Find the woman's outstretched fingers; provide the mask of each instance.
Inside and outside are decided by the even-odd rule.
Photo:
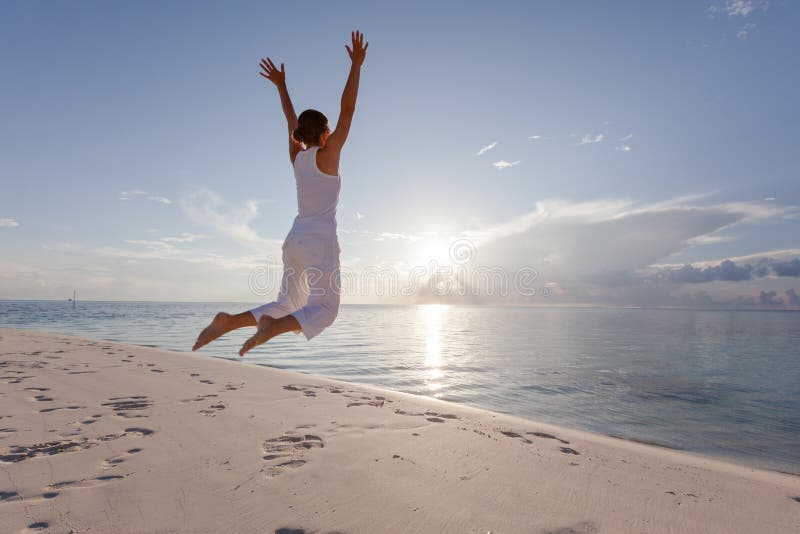
[[[367,48],[369,43],[364,44],[364,35],[358,30],[351,32],[352,49],[346,45],[345,46],[349,56],[353,62],[359,65],[363,64]]]
[[[274,84],[279,85],[285,82],[285,72],[283,63],[281,64],[281,68],[279,71],[270,58],[262,58],[259,63],[261,70],[258,74],[274,83]]]

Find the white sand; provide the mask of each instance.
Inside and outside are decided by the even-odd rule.
[[[695,455],[557,427],[439,401],[250,364],[110,342],[0,328],[0,532],[50,532],[423,533],[800,533],[800,477],[739,466]]]

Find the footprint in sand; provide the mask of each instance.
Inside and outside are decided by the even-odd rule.
[[[394,412],[395,414],[408,416],[416,416],[425,417],[427,421],[431,422],[440,423],[444,423],[446,419],[459,419],[459,417],[453,414],[447,414],[430,411],[419,413],[407,412],[401,409],[395,409]]]
[[[21,497],[16,491],[12,492],[4,491],[0,491],[0,503],[4,502],[8,502],[12,501],[21,500]]]
[[[153,402],[143,395],[132,395],[134,396],[115,397],[109,398],[107,402],[100,405],[115,410],[115,415],[125,418],[130,418],[147,417],[146,415],[140,414],[132,415],[127,412],[143,410],[151,407]]]
[[[550,434],[539,432],[526,432],[526,434],[546,439],[553,439],[565,444],[569,444],[569,441],[567,441]],[[532,441],[524,436],[516,432],[508,430],[507,431],[497,430],[502,434],[508,437],[514,438],[518,438],[527,444],[532,444]],[[574,455],[581,455],[578,451],[568,447],[559,447],[559,449],[562,453]]]
[[[88,449],[98,445],[103,442],[115,440],[126,436],[141,437],[152,435],[154,431],[150,429],[135,427],[125,428],[122,434],[109,434],[93,438],[81,437],[73,439],[64,439],[30,445],[13,445],[9,448],[8,453],[0,454],[0,463],[14,463],[40,456],[49,456]]]
[[[67,406],[65,407],[55,407],[39,410],[40,413],[44,413],[51,412],[59,410],[70,410],[87,408],[84,406]]]
[[[128,449],[125,453],[109,458],[105,459],[101,464],[101,468],[105,470],[115,468],[120,464],[124,462],[127,457],[140,452],[144,449],[141,448],[134,448]]]
[[[307,387],[305,386],[287,385],[283,385],[283,389],[290,391],[298,391],[303,392],[304,395],[308,397],[316,397],[316,393]]]
[[[200,410],[200,413],[204,414],[204,415],[213,417],[220,411],[225,409],[225,405],[221,403],[210,405],[210,406],[204,409]]]
[[[125,478],[128,474],[123,475],[104,475],[92,478],[77,480],[73,480],[57,482],[46,487],[51,490],[57,490],[94,487],[108,482]]]
[[[197,402],[206,400],[208,398],[218,397],[218,395],[216,394],[207,394],[203,395],[197,395],[196,397],[189,399],[182,399],[179,401],[183,403],[192,402]]]
[[[272,462],[269,466],[267,472],[268,476],[277,476],[282,473],[285,469],[298,468],[306,463],[304,457],[306,452],[311,449],[324,447],[323,439],[318,436],[309,434],[299,435],[294,435],[287,433],[286,435],[268,439],[263,444],[263,449],[265,453],[262,459]]]
[[[517,433],[512,431],[500,431],[500,433],[506,436],[514,438],[520,438],[524,443],[529,444],[533,443],[532,441]]]
[[[570,442],[557,437],[551,434],[540,432],[527,432],[526,434],[546,439],[552,439],[560,441],[563,444],[570,444]]]
[[[585,522],[572,526],[559,528],[555,530],[549,530],[545,531],[545,534],[595,534],[599,531],[596,524],[589,522]]]

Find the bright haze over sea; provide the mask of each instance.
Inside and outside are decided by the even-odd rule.
[[[423,305],[418,306],[343,305],[337,325],[309,343],[301,336],[284,335],[249,353],[243,364],[263,364],[434,397],[570,427],[580,428],[729,458],[746,464],[800,473],[800,315],[796,312],[758,311],[619,309],[544,309],[513,307]],[[197,329],[221,304],[183,303],[79,302],[74,312],[68,302],[0,302],[0,325],[73,334],[187,351],[197,335]],[[237,359],[236,351],[252,330],[247,329],[219,339],[197,354]],[[224,308],[246,307],[244,303],[227,303]]]

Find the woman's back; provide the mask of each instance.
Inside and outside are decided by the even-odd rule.
[[[294,172],[297,189],[298,211],[294,226],[296,230],[322,231],[336,228],[336,212],[340,189],[340,176],[327,174],[320,171],[316,160],[319,147],[313,146],[296,154],[294,165]]]

